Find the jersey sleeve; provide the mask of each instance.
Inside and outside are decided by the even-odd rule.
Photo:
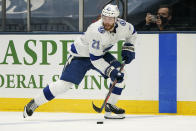
[[[87,37],[88,37],[89,49],[89,54],[91,62],[95,68],[96,68],[104,74],[107,75],[106,72],[105,74],[107,68],[110,67],[110,64],[103,59],[104,53],[105,55],[104,49],[103,42],[101,38],[101,35],[105,35],[103,34],[102,34],[98,31],[96,30],[88,29],[86,33]]]
[[[125,42],[128,42],[134,45],[136,44],[137,34],[137,33],[133,25],[129,23],[128,22],[128,26],[127,29],[128,27],[127,32],[127,36],[126,34]]]

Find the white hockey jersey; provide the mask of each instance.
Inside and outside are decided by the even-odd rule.
[[[90,57],[91,61],[92,64],[104,74],[105,71],[108,66],[111,66],[101,57],[110,49],[111,49],[114,44],[118,44],[116,43],[120,40],[125,40],[125,42],[128,42],[134,45],[135,45],[137,36],[137,33],[134,28],[133,25],[123,20],[118,18],[115,25],[115,29],[114,32],[111,32],[104,30],[104,28],[102,24],[102,20],[100,18],[100,20],[96,22],[91,24],[88,28],[84,35],[83,35],[77,39],[76,40],[71,46],[71,50],[70,52],[73,56],[84,57]]]

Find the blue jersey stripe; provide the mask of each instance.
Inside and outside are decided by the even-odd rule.
[[[132,34],[132,35],[136,33],[135,27]]]
[[[162,113],[176,113],[177,111],[177,38],[176,34],[172,34],[174,33],[170,34],[159,34],[159,112]]]
[[[71,47],[71,51],[76,54],[78,54],[74,44],[72,44]]]
[[[114,46],[112,45],[107,48],[102,51],[105,52],[109,50]]]
[[[102,56],[104,55],[98,56],[96,56],[92,54],[90,54],[90,60],[93,61],[97,60],[104,57]]]

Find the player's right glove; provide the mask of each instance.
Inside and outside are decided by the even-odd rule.
[[[117,83],[121,83],[124,79],[124,73],[122,73],[116,69],[112,67],[108,68],[106,70],[106,75],[110,77],[112,81],[118,80],[117,81]]]

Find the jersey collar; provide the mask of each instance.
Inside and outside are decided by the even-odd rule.
[[[114,30],[111,32],[116,33],[116,29],[118,28],[118,24],[116,23],[114,27]]]

